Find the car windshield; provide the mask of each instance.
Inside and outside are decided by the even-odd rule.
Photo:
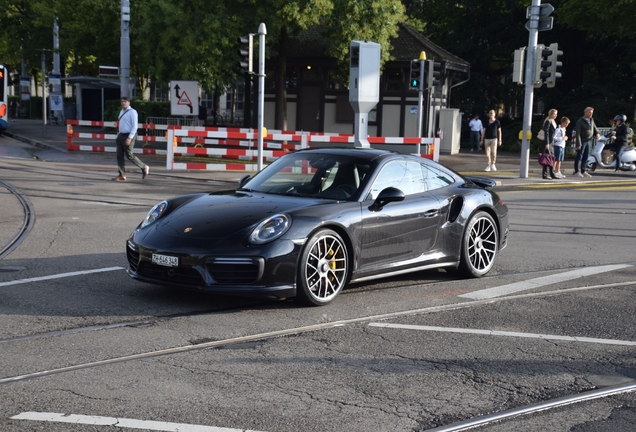
[[[342,154],[320,153],[300,153],[286,155],[268,167],[246,183],[241,189],[270,194],[278,194],[341,200],[355,199],[363,182],[371,168],[371,162]]]

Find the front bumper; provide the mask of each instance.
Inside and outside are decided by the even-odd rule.
[[[131,278],[147,283],[222,294],[272,298],[287,298],[296,296],[296,283],[298,248],[294,246],[289,254],[257,256],[252,255],[234,256],[198,255],[151,250],[138,244],[131,238],[127,241],[126,252],[129,267],[127,271]],[[153,253],[166,253],[179,258],[179,266],[169,267],[153,263],[152,258]]]

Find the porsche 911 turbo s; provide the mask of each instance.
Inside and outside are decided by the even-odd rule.
[[[176,196],[156,204],[127,240],[128,273],[132,278],[149,283],[235,295],[248,295],[275,298],[292,298],[309,305],[324,305],[332,301],[348,283],[359,282],[411,272],[437,268],[455,269],[469,277],[481,277],[491,270],[498,254],[507,244],[509,228],[507,207],[490,188],[495,184],[490,179],[464,177],[440,164],[416,156],[371,149],[308,149],[283,156],[252,177],[242,179],[237,190]]]

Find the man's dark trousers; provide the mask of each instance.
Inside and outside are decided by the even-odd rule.
[[[128,146],[126,144],[126,140],[129,134],[127,133],[119,133],[116,138],[117,154],[117,161],[119,173],[120,177],[126,177],[124,154],[129,160],[143,171],[146,165],[138,158],[134,155],[133,151],[137,135],[134,136]]]
[[[574,165],[574,173],[579,172],[579,163],[580,165],[580,172],[585,174],[587,161],[589,155],[590,145],[591,141],[586,141],[582,143],[580,150],[577,150],[577,153]]]

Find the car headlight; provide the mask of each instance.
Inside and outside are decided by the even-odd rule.
[[[249,241],[254,244],[263,244],[274,240],[280,237],[288,230],[291,225],[291,217],[284,214],[278,214],[262,221],[252,232],[249,238]]]
[[[151,224],[161,217],[169,205],[167,201],[163,201],[152,207],[152,208],[148,213],[140,227],[143,228]]]

